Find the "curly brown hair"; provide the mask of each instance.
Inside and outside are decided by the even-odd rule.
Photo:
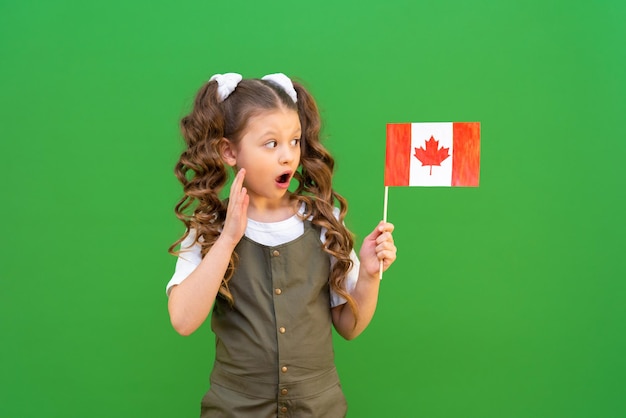
[[[200,243],[202,256],[206,255],[219,236],[225,221],[227,204],[218,197],[229,177],[221,155],[224,138],[236,144],[240,141],[250,118],[266,111],[285,108],[297,111],[302,128],[300,168],[294,176],[299,183],[291,198],[304,205],[303,219],[310,218],[313,224],[327,229],[324,250],[335,258],[329,277],[329,283],[332,290],[347,300],[350,309],[357,315],[357,306],[348,292],[344,283],[348,272],[353,264],[350,256],[354,243],[353,237],[343,223],[348,208],[346,200],[332,188],[332,177],[334,169],[334,159],[320,142],[320,115],[315,101],[308,91],[299,83],[293,82],[298,99],[296,104],[282,88],[270,81],[255,79],[243,79],[225,101],[218,101],[217,81],[207,82],[197,93],[191,113],[181,119],[181,128],[186,147],[175,167],[175,175],[182,184],[184,194],[175,207],[176,216],[185,224],[186,230],[182,237],[169,247],[169,252],[174,255],[180,254],[174,249],[194,230],[196,243]],[[232,303],[234,301],[228,285],[238,261],[237,253],[233,253],[218,293]],[[338,220],[332,211],[337,203],[339,207]]]

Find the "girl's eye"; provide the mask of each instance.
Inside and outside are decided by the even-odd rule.
[[[265,143],[264,146],[268,148],[275,148],[277,145],[277,141],[273,140],[272,140]]]
[[[294,139],[291,141],[291,145],[294,146],[295,146],[299,145],[300,141],[300,139]]]

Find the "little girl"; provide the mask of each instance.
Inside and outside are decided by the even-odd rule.
[[[184,195],[174,210],[186,227],[186,233],[170,247],[170,252],[178,255],[175,274],[167,285],[169,314],[173,326],[181,335],[189,335],[203,323],[212,309],[211,325],[216,337],[216,351],[210,389],[201,401],[201,417],[344,417],[347,408],[334,364],[331,323],[346,340],[357,337],[370,322],[377,304],[380,263],[385,270],[395,261],[396,251],[392,237],[393,225],[381,221],[363,241],[358,260],[354,252],[352,236],[343,223],[347,208],[346,200],[332,189],[331,180],[335,161],[319,141],[320,117],[315,101],[305,88],[282,74],[272,74],[259,79],[243,79],[238,73],[216,74],[198,92],[192,112],[180,121],[186,146],[174,171],[183,186]],[[228,178],[226,166],[232,167],[236,172],[227,201],[220,200],[219,195]],[[288,189],[293,178],[297,183],[292,192]],[[180,252],[173,251],[180,243]]]

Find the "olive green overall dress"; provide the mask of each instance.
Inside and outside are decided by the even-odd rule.
[[[240,262],[228,286],[234,298],[233,307],[221,297],[216,298],[212,319],[212,328],[216,337],[216,355],[211,377],[211,387],[201,402],[201,418],[237,418],[298,417],[337,418],[345,416],[347,407],[335,367],[332,340],[329,286],[330,257],[322,248],[319,231],[305,220],[303,235],[290,242],[273,247],[261,245],[244,236],[236,248]]]

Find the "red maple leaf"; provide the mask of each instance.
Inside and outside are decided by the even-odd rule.
[[[449,148],[439,147],[439,141],[435,140],[432,135],[429,140],[425,142],[425,148],[415,148],[415,156],[422,164],[422,166],[430,165],[430,175],[432,175],[432,167],[435,165],[440,166],[443,161],[449,157]]]

